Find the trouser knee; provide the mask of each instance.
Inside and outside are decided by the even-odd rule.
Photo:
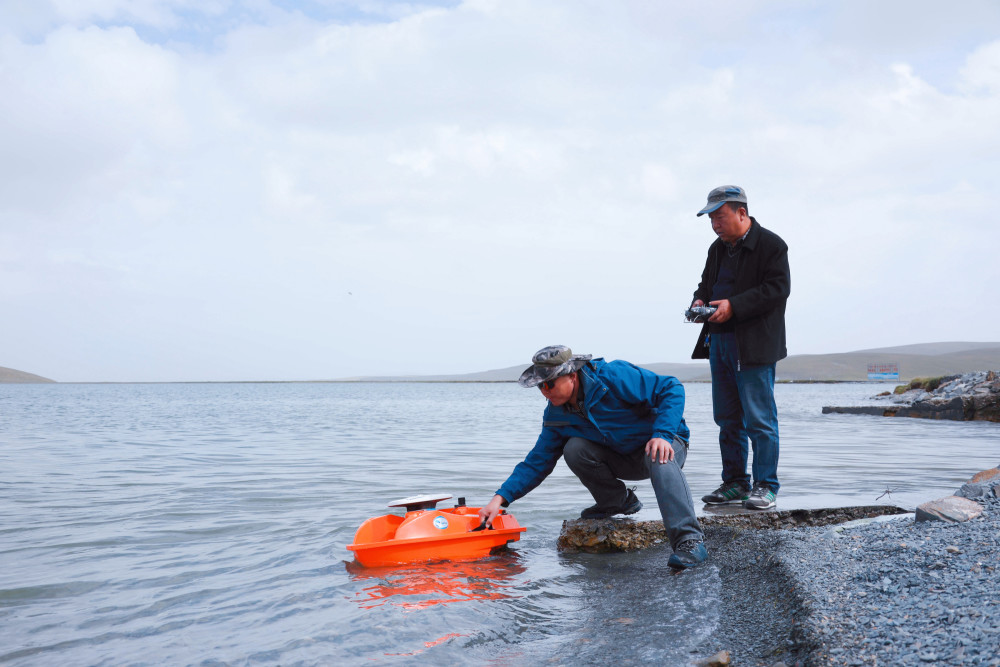
[[[563,453],[563,457],[569,468],[575,472],[579,470],[593,465],[598,462],[593,453],[593,444],[587,440],[582,438],[575,437],[569,439],[564,447]]]

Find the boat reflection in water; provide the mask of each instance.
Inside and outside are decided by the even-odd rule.
[[[486,559],[464,562],[441,562],[374,568],[361,566],[355,562],[346,562],[346,568],[355,582],[371,583],[355,593],[355,601],[362,609],[370,609],[384,605],[392,605],[408,610],[423,609],[437,605],[480,600],[500,600],[519,596],[513,592],[515,578],[525,571],[518,552],[506,551]]]

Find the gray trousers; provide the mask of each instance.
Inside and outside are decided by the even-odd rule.
[[[622,480],[636,480],[651,479],[661,514],[672,548],[689,539],[703,539],[703,534],[696,517],[691,494],[682,469],[687,456],[687,446],[683,441],[676,439],[671,443],[675,453],[674,460],[666,463],[655,463],[650,460],[644,449],[625,455],[583,438],[574,437],[567,441],[563,453],[566,463],[590,492],[599,507],[615,507],[623,504],[627,496],[627,489]]]

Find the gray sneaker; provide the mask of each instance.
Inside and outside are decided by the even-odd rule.
[[[750,489],[744,484],[740,482],[734,481],[732,482],[725,482],[713,492],[702,497],[702,501],[707,504],[722,504],[745,501],[750,497],[749,493]]]
[[[708,552],[702,541],[698,539],[690,539],[681,543],[670,557],[667,564],[674,569],[684,569],[694,567],[706,560],[708,556]]]
[[[743,506],[748,509],[763,510],[774,508],[776,505],[776,493],[770,489],[770,487],[762,483],[755,483],[748,499],[743,502]]]

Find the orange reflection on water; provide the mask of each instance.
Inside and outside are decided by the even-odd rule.
[[[512,579],[525,571],[516,552],[506,552],[501,555],[478,561],[425,563],[388,568],[365,568],[353,563],[347,563],[347,569],[354,581],[364,582],[369,579],[373,582],[355,594],[355,601],[365,610],[388,604],[410,610],[424,609],[435,605],[474,600],[496,600],[514,597],[508,590],[514,586]]]
[[[432,641],[424,642],[424,646],[427,648],[431,648],[450,640],[458,637],[469,636],[461,633],[450,633]],[[399,657],[414,656],[423,652],[426,649],[418,649],[418,650],[405,653],[385,653],[386,656],[394,657],[401,656]]]

